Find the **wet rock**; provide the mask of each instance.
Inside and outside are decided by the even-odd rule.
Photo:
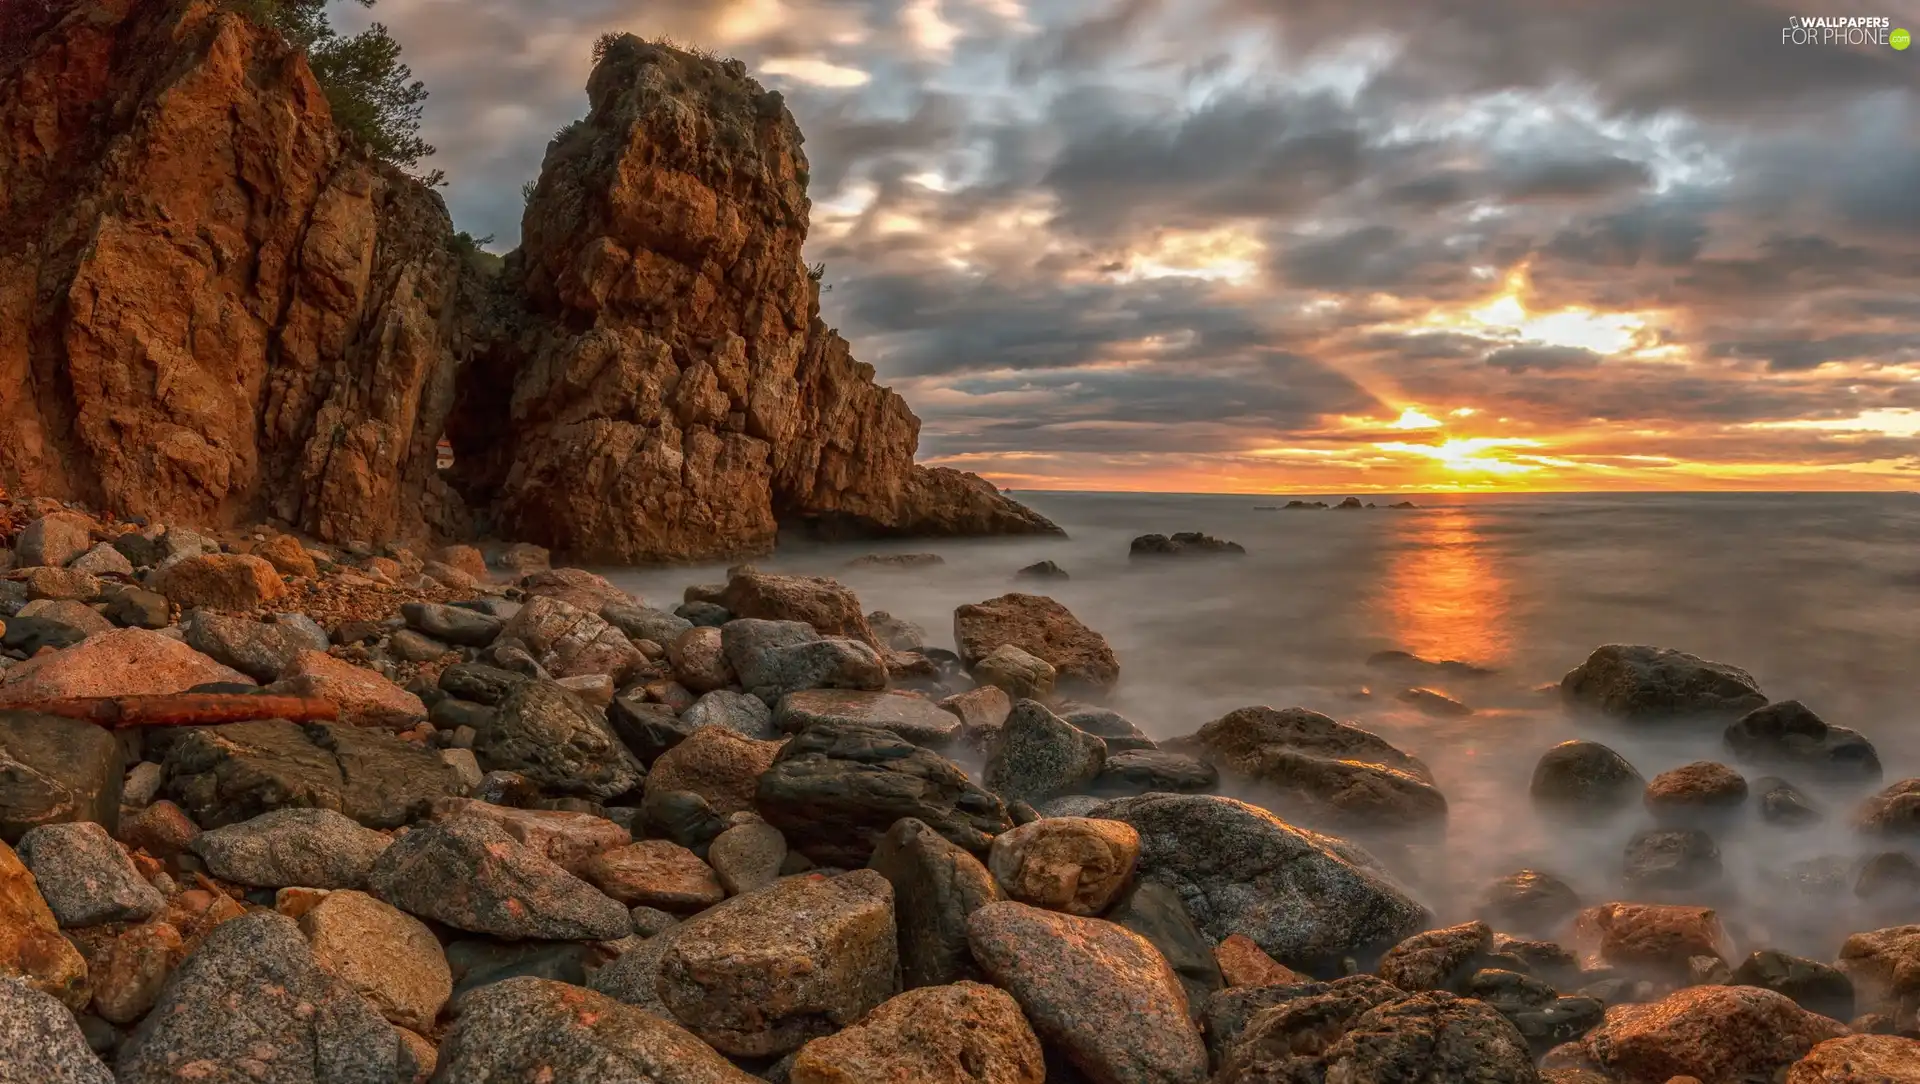
[[[461,817],[416,828],[394,842],[381,856],[368,880],[374,894],[408,913],[463,930],[508,938],[611,940],[625,935],[632,929],[627,909],[512,837],[497,824],[475,817]]]
[[[1550,935],[1578,913],[1582,905],[1577,893],[1563,881],[1549,874],[1534,870],[1522,870],[1496,881],[1485,891],[1480,913],[1497,926],[1523,932]]]
[[[658,996],[678,1020],[721,1052],[741,1056],[777,1056],[853,1023],[897,992],[899,977],[891,886],[875,871],[859,870],[836,877],[807,876],[781,881],[763,891],[735,899],[675,928],[659,964]]]
[[[690,733],[702,726],[720,726],[760,742],[778,740],[782,735],[774,712],[759,698],[743,693],[718,690],[705,694],[683,712],[680,719]],[[783,705],[797,696],[808,695],[797,693],[782,699]],[[884,694],[839,694],[844,695],[888,695]]]
[[[37,990],[54,997],[76,1012],[84,1010],[90,997],[87,962],[61,932],[31,873],[10,848],[0,843],[0,976],[17,976]]]
[[[595,856],[630,843],[633,837],[627,829],[607,818],[579,812],[556,810],[517,809],[469,799],[452,799],[435,806],[435,819],[442,820],[476,817],[496,824],[514,839],[577,877]]]
[[[334,889],[362,889],[375,862],[390,842],[390,838],[330,809],[287,809],[272,811],[243,822],[200,834],[188,847],[205,862],[211,875],[234,884],[256,887],[304,887]]]
[[[1171,536],[1152,534],[1136,537],[1130,544],[1129,555],[1131,559],[1192,556],[1244,555],[1246,551],[1241,545],[1198,532],[1177,532]]]
[[[65,566],[89,550],[92,545],[93,522],[83,515],[70,512],[55,512],[32,520],[14,539],[15,556],[20,567],[48,566],[57,568]]]
[[[1221,941],[1213,953],[1222,979],[1227,988],[1296,985],[1313,981],[1309,977],[1299,974],[1272,959],[1251,940],[1243,935],[1235,934]]]
[[[1689,1075],[1705,1081],[1738,1081],[1754,1078],[1771,1079],[1821,1043],[1847,1032],[1843,1024],[1803,1010],[1787,997],[1766,990],[1742,986],[1700,986],[1680,990],[1653,1004],[1615,1006],[1607,1011],[1604,1024],[1587,1035],[1581,1043],[1589,1059],[1622,1084],[1665,1084],[1672,1076]]]
[[[788,854],[786,841],[778,829],[756,820],[733,826],[715,838],[710,846],[707,858],[727,895],[740,895],[766,887],[777,879]]]
[[[1015,578],[1025,580],[1052,580],[1065,581],[1072,577],[1054,561],[1046,560],[1022,568],[1016,571]]]
[[[966,745],[977,750],[988,750],[997,739],[1012,708],[1012,701],[1003,690],[992,686],[981,686],[967,692],[948,697],[939,702],[939,707],[958,716],[962,723],[961,736]]]
[[[1788,766],[1829,778],[1877,781],[1884,771],[1873,745],[1858,732],[1830,725],[1799,701],[1789,700],[1760,706],[1727,727],[1723,737],[1729,749],[1744,762]]]
[[[985,853],[991,836],[1013,827],[1001,800],[972,783],[956,764],[885,730],[848,724],[824,724],[812,727],[789,740],[759,781],[756,802],[760,814],[783,834],[792,848],[821,864],[849,868],[864,866],[882,836],[902,817],[915,817],[941,836],[976,854]]]
[[[966,924],[970,915],[982,905],[1006,898],[1003,891],[980,861],[921,821],[910,817],[898,820],[877,842],[867,866],[887,879],[893,889],[898,949],[905,988],[936,986],[981,977],[966,943]]]
[[[607,603],[599,611],[599,616],[617,628],[633,641],[650,641],[663,646],[670,645],[680,636],[693,627],[687,620],[669,612],[646,606],[615,603]]]
[[[1420,933],[1397,944],[1381,958],[1376,972],[1382,979],[1410,993],[1456,989],[1470,976],[1482,968],[1484,959],[1491,949],[1493,933],[1485,923],[1476,921],[1452,927]]]
[[[1537,1076],[1528,1044],[1513,1023],[1483,1002],[1435,991],[1376,1006],[1359,1017],[1323,1056],[1328,1080],[1364,1081],[1419,1080],[1443,1081],[1468,1080],[1490,1084],[1534,1084]]]
[[[1040,1042],[1013,997],[993,987],[971,982],[912,990],[884,1003],[859,1022],[834,1035],[810,1041],[793,1060],[788,1084],[852,1084],[862,1081],[912,1081],[918,1084],[1046,1084],[1046,1069]]]
[[[487,727],[476,726],[474,752],[486,769],[515,771],[554,793],[603,800],[634,790],[645,779],[645,771],[616,736],[603,714],[571,691],[553,682],[531,681],[516,684],[499,703]]]
[[[1446,818],[1447,805],[1425,765],[1372,733],[1305,709],[1242,708],[1212,722],[1192,736],[1165,744],[1166,749],[1203,756],[1226,773],[1276,788],[1271,797],[1280,811],[1311,822],[1343,827],[1408,827],[1433,824]]]
[[[831,688],[882,691],[887,687],[887,670],[877,651],[861,641],[844,639],[821,639],[811,626],[795,622],[776,622],[737,618],[721,628],[724,653],[744,690],[773,705],[785,694],[811,688]]]
[[[1156,792],[1169,793],[1203,793],[1212,791],[1219,785],[1219,772],[1209,763],[1187,755],[1160,750],[1129,750],[1108,756],[1090,787],[1095,793],[1108,796],[1129,796]]]
[[[1563,677],[1561,685],[1562,696],[1570,706],[1631,722],[1648,722],[1680,718],[1738,718],[1768,702],[1749,673],[1736,667],[1702,659],[1680,651],[1640,645],[1606,645],[1595,650],[1586,661]]]
[[[1208,1046],[1221,1067],[1216,1082],[1285,1080],[1324,1079],[1324,1067],[1316,1059],[1354,1022],[1374,1007],[1406,998],[1405,992],[1370,975],[1358,975],[1333,982],[1228,989],[1209,997],[1204,1014]]]
[[[688,688],[696,692],[707,692],[725,688],[735,680],[734,670],[726,655],[723,632],[717,627],[698,627],[690,625],[672,640],[666,641],[669,659],[677,679]]]
[[[1920,1084],[1920,1040],[1892,1035],[1852,1035],[1828,1040],[1817,1045],[1787,1071],[1785,1084]]]
[[[1719,849],[1707,832],[1696,829],[1679,830],[1652,830],[1636,833],[1628,842],[1625,853],[1623,879],[1629,889],[1636,892],[1691,891],[1718,882],[1723,871]]]
[[[756,741],[724,727],[708,726],[696,731],[657,760],[647,780],[648,791],[685,791],[699,794],[719,813],[728,814],[755,810],[760,778],[773,765],[782,748],[775,742]]]
[[[1702,955],[1728,957],[1730,943],[1714,909],[1694,906],[1611,903],[1584,910],[1577,920],[1582,937],[1592,943],[1600,961],[1633,973],[1655,974],[1670,977],[1686,975],[1689,958]]]
[[[1920,777],[1894,783],[1862,802],[1854,813],[1853,825],[1864,834],[1886,837],[1920,838]]]
[[[123,850],[99,823],[76,822],[39,826],[24,834],[18,846],[18,858],[32,873],[41,895],[62,928],[77,928],[113,922],[139,922],[154,917],[166,907],[166,899],[144,879]]]
[[[72,1013],[58,1001],[13,976],[0,976],[0,1018],[7,1025],[0,1029],[0,1079],[30,1084],[115,1084],[113,1075],[90,1048]]]
[[[210,682],[231,682],[248,686],[254,684],[246,676],[159,632],[129,628],[96,635],[71,648],[31,659],[0,672],[0,708],[68,698],[177,693]]]
[[[1786,780],[1775,777],[1764,777],[1755,781],[1753,788],[1758,797],[1758,805],[1761,816],[1767,822],[1791,827],[1809,825],[1824,819],[1824,815],[1810,798]]]
[[[1043,801],[1054,796],[1082,791],[1098,777],[1106,759],[1106,746],[1103,740],[1078,730],[1034,700],[1018,700],[1009,716],[984,771],[985,786],[1006,800]]]
[[[252,620],[225,616],[206,610],[194,610],[185,615],[182,626],[188,646],[215,660],[262,682],[274,681],[287,671],[301,652],[312,649],[304,638],[284,628]]]
[[[782,698],[774,714],[774,722],[783,733],[796,733],[819,723],[861,725],[889,731],[916,744],[938,747],[949,743],[959,735],[962,725],[960,717],[936,706],[924,698],[900,693],[815,689],[790,693]]]
[[[1013,900],[1043,908],[1086,916],[1102,914],[1129,884],[1140,847],[1139,835],[1131,826],[1117,821],[1066,817],[1046,818],[997,835],[989,852],[988,868]]]
[[[122,749],[111,733],[93,724],[30,712],[0,710],[0,840],[15,843],[29,830],[41,825],[82,821],[101,823],[111,832],[117,830],[124,773]]]
[[[867,622],[856,595],[837,581],[825,577],[791,576],[746,572],[731,577],[722,596],[717,601],[738,618],[798,622],[808,625],[824,636],[849,638],[877,648],[879,644]]]
[[[388,1020],[401,1027],[420,1032],[428,1031],[452,994],[452,974],[438,940],[424,924],[389,905],[358,891],[333,891],[298,919],[300,930],[308,938],[316,965],[354,989]]]
[[[169,860],[187,851],[190,844],[201,833],[199,828],[173,801],[159,800],[122,818],[115,837],[132,849],[144,850],[153,857]]]
[[[1910,1026],[1914,1023],[1916,1008],[1920,1006],[1920,925],[1904,925],[1853,934],[1842,944],[1836,965],[1853,983],[1857,1004],[1862,1011],[1883,1013]]]
[[[554,597],[537,596],[529,600],[500,631],[501,639],[512,638],[525,643],[541,667],[556,677],[604,674],[613,676],[616,681],[626,681],[646,663],[642,656],[625,635],[597,615],[594,609],[580,608]]]
[[[1536,804],[1572,813],[1585,811],[1606,812],[1622,809],[1644,796],[1647,782],[1626,759],[1608,747],[1591,741],[1573,740],[1556,745],[1541,757],[1532,775],[1529,792]]]
[[[280,808],[332,809],[368,827],[391,828],[415,821],[429,812],[435,802],[452,794],[457,782],[434,750],[379,731],[332,724],[293,724],[280,719],[185,729],[167,750],[167,792],[201,827],[216,828],[239,823]]]
[[[761,1084],[756,1078],[740,1070],[691,1033],[655,1015],[577,986],[530,977],[515,977],[491,984],[462,1000],[458,1018],[441,1045],[436,1081],[493,1081],[534,1084],[543,1076],[568,1084]]]
[[[120,1051],[117,1078],[120,1084],[176,1084],[190,1065],[233,1066],[265,1084],[393,1084],[399,1071],[400,1045],[390,1025],[345,983],[319,968],[293,920],[270,912],[257,912],[222,923],[171,975],[156,1006]]]
[[[1125,821],[1140,833],[1143,847],[1137,875],[1175,887],[1201,928],[1216,939],[1244,933],[1282,964],[1313,974],[1337,973],[1344,958],[1378,952],[1429,926],[1429,915],[1362,850],[1343,840],[1298,829],[1264,810],[1234,799],[1212,796],[1149,795],[1112,801],[1092,811],[1094,816]]]
[[[727,894],[714,870],[691,851],[666,840],[648,840],[605,851],[585,862],[581,876],[607,894],[626,905],[655,907],[676,913],[694,912],[721,901]]]
[[[498,706],[516,689],[527,683],[531,679],[517,673],[477,663],[460,663],[442,670],[437,686],[448,696],[489,706]]]
[[[1661,773],[1648,784],[1644,797],[1645,806],[1662,822],[1683,823],[1737,810],[1743,806],[1748,796],[1748,783],[1737,771],[1717,763],[1701,761]]]
[[[973,676],[981,685],[999,688],[1016,702],[1022,699],[1048,701],[1052,699],[1058,675],[1052,665],[1011,644],[997,647],[972,666]]]
[[[1208,1076],[1207,1051],[1189,1017],[1184,990],[1163,956],[1145,939],[1111,922],[1044,911],[1014,902],[998,902],[981,907],[969,918],[969,945],[981,967],[1018,1001],[1039,1035],[1056,1046],[1095,1084],[1201,1084]]]
[[[286,586],[278,571],[264,559],[248,555],[204,554],[168,564],[149,578],[148,586],[184,610],[199,607],[222,611],[245,611],[258,609],[286,594]]]
[[[954,613],[954,637],[963,664],[973,669],[999,646],[1011,645],[1055,668],[1062,691],[1105,695],[1119,682],[1120,664],[1104,637],[1079,621],[1066,607],[1046,596],[1012,593],[982,603],[960,606]]]
[[[1210,996],[1222,988],[1224,980],[1212,943],[1199,929],[1175,890],[1163,884],[1136,880],[1107,914],[1108,920],[1121,925],[1149,941],[1169,964],[1185,991],[1190,1018],[1197,1023]]]
[[[1764,988],[1791,998],[1804,1009],[1841,1021],[1850,1020],[1854,1014],[1854,991],[1851,979],[1837,969],[1815,961],[1769,949],[1754,952],[1731,973],[1730,981],[1734,984]]]

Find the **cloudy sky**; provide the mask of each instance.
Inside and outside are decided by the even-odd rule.
[[[925,420],[921,455],[1021,488],[1346,492],[1460,489],[1920,488],[1920,48],[1782,43],[1793,16],[1883,16],[1920,33],[1920,0],[1773,5],[1755,0],[382,0],[372,14],[388,24],[433,92],[426,120],[458,225],[513,246],[522,197],[552,131],[582,114],[591,41],[608,29],[695,43],[741,59],[788,100],[806,135],[815,207],[808,257],[828,263],[827,315]]]

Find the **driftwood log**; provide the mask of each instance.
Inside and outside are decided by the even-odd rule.
[[[283,719],[295,722],[332,721],[339,719],[339,708],[329,700],[308,697],[243,694],[177,694],[63,699],[19,706],[25,710],[92,722],[113,729],[173,726],[205,726],[268,719]]]

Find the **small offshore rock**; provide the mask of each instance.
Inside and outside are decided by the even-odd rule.
[[[1700,761],[1661,773],[1648,784],[1644,798],[1647,808],[1661,821],[1682,822],[1705,815],[1737,810],[1745,803],[1749,790],[1747,782],[1738,772],[1719,763]]]
[[[1624,861],[1623,881],[1631,891],[1685,891],[1697,889],[1720,880],[1723,870],[1719,849],[1709,834],[1697,829],[1679,830],[1650,830],[1637,833],[1628,841]]]
[[[1737,718],[1767,703],[1752,676],[1740,668],[1706,660],[1677,650],[1639,645],[1606,645],[1595,650],[1587,660],[1566,675],[1561,682],[1562,695],[1569,705],[1630,722],[1648,722],[1684,718]]]
[[[1789,700],[1760,706],[1727,727],[1723,735],[1727,746],[1740,759],[1754,763],[1789,766],[1826,777],[1851,780],[1876,781],[1883,777],[1882,765],[1871,742],[1857,732],[1830,725],[1799,701]]]
[[[1052,560],[1046,560],[1018,569],[1015,574],[1015,579],[1046,580],[1056,580],[1065,581],[1071,578],[1067,571]]]
[[[1105,638],[1078,620],[1066,607],[1046,596],[1013,593],[955,609],[954,638],[962,662],[971,669],[1003,644],[1013,646],[1055,668],[1062,689],[1104,695],[1112,690],[1120,678],[1119,662]]]

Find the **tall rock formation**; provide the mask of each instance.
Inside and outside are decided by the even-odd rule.
[[[0,481],[25,491],[172,521],[223,525],[272,514],[328,540],[402,538],[461,529],[458,500],[434,473],[434,446],[454,394],[462,267],[443,205],[431,191],[345,145],[306,62],[275,35],[210,2],[95,0],[78,6],[0,73],[0,430]]]
[[[555,141],[526,216],[524,246],[490,282],[470,266],[437,195],[356,148],[338,132],[306,62],[275,35],[213,0],[85,0],[26,48],[0,49],[0,486],[168,521],[225,525],[273,516],[330,541],[460,536],[474,521],[587,561],[689,560],[767,551],[781,526],[854,534],[977,534],[1058,530],[972,475],[915,466],[918,420],[819,318],[817,290],[800,259],[809,208],[801,136],[777,95],[764,92],[741,68],[628,38],[613,44],[591,80],[592,114]],[[458,495],[435,467],[441,433],[455,443]]]
[[[971,475],[915,466],[919,420],[819,317],[818,289],[801,258],[810,207],[801,134],[778,94],[763,90],[737,61],[720,62],[628,36],[611,42],[589,82],[590,115],[555,138],[523,220],[522,248],[509,262],[503,283],[513,296],[496,341],[464,389],[450,432],[470,496],[496,506],[502,532],[603,561],[670,560],[764,552],[781,525],[857,534],[1051,533],[1058,529]]]

